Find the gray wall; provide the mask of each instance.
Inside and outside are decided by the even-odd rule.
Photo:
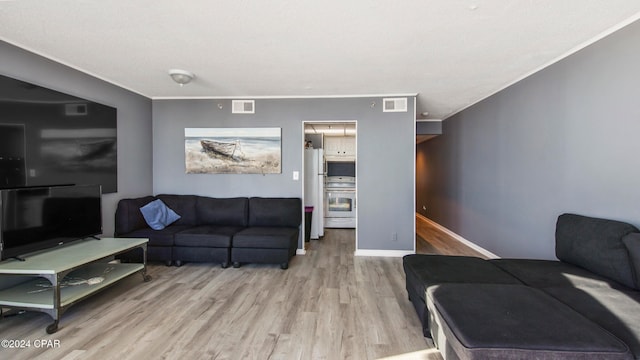
[[[46,87],[55,90],[112,106],[117,108],[118,164],[118,192],[104,195],[102,208],[103,216],[103,236],[113,236],[114,226],[114,215],[117,202],[120,198],[145,195],[152,191],[152,175],[151,100],[55,62],[0,41],[0,74]]]
[[[443,135],[419,145],[417,154],[421,179],[417,197],[427,207],[426,216],[499,256],[510,257],[555,258],[554,249],[555,220],[560,213],[569,212],[621,220],[640,226],[640,140],[640,106],[638,101],[640,94],[640,22],[629,26],[444,121]]]
[[[303,134],[302,121],[343,120],[357,120],[358,181],[359,249],[388,250],[414,250],[414,202],[413,198],[414,148],[414,117],[412,112],[402,113],[382,113],[380,98],[325,98],[321,99],[257,99],[255,105],[257,113],[250,115],[231,114],[231,100],[157,100],[153,102],[153,160],[154,194],[167,193],[194,194],[218,197],[249,196],[279,196],[302,197],[302,181],[292,181],[292,171],[302,171]],[[185,174],[184,130],[189,127],[282,127],[282,174],[254,175],[224,174]],[[391,241],[393,232],[398,233],[398,242]],[[409,98],[409,109],[413,109],[413,98]],[[217,107],[222,104],[222,111]]]
[[[302,171],[302,121],[341,120],[358,120],[359,182],[359,249],[392,250],[413,250],[413,221],[414,113],[381,113],[381,98],[304,99],[256,100],[256,115],[230,115],[231,100],[173,100],[153,101],[65,66],[0,41],[0,73],[19,79],[116,107],[118,112],[118,193],[103,195],[103,228],[105,236],[113,234],[115,208],[119,199],[161,193],[192,193],[213,196],[302,196],[302,182],[292,180],[292,171]],[[281,127],[283,138],[283,174],[277,175],[186,175],[184,169],[184,127],[244,127]],[[398,242],[391,241],[393,232],[398,234]],[[217,108],[218,103],[224,104],[223,111]],[[413,97],[407,107],[413,109]]]
[[[115,107],[118,115],[117,129],[118,143],[118,192],[104,195],[102,201],[103,236],[113,236],[114,226],[114,215],[118,200],[122,198],[146,195],[152,192],[152,174],[151,101],[148,99],[60,64],[0,41],[0,73],[7,76]],[[6,287],[21,280],[18,278],[0,280],[0,288]]]

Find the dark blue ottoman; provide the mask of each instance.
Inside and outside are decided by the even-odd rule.
[[[634,359],[626,344],[610,333],[561,302],[540,290],[522,285],[466,284],[444,284],[428,288],[427,294],[427,306],[429,310],[431,331],[435,343],[446,360],[457,359],[590,359]]]
[[[489,262],[477,257],[436,255],[412,254],[403,257],[403,266],[405,273],[408,296],[414,307],[423,326],[423,336],[431,337],[428,324],[428,312],[426,306],[426,289],[431,286],[446,283],[482,283],[505,284],[521,284],[520,281],[503,270]]]

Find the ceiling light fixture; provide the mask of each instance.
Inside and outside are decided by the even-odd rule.
[[[181,86],[187,84],[192,81],[195,77],[195,75],[189,71],[177,69],[171,69],[170,71],[169,69],[169,74],[173,80]]]

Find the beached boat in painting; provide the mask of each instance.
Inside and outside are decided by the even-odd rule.
[[[223,142],[211,140],[204,139],[200,141],[202,147],[204,151],[232,158],[241,151],[239,141],[231,142]]]
[[[281,128],[185,128],[185,172],[189,174],[277,174],[281,173]]]

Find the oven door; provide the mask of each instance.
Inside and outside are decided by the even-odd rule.
[[[350,218],[355,217],[355,190],[347,190],[339,189],[341,190],[327,189],[325,192],[325,217],[330,218]]]

